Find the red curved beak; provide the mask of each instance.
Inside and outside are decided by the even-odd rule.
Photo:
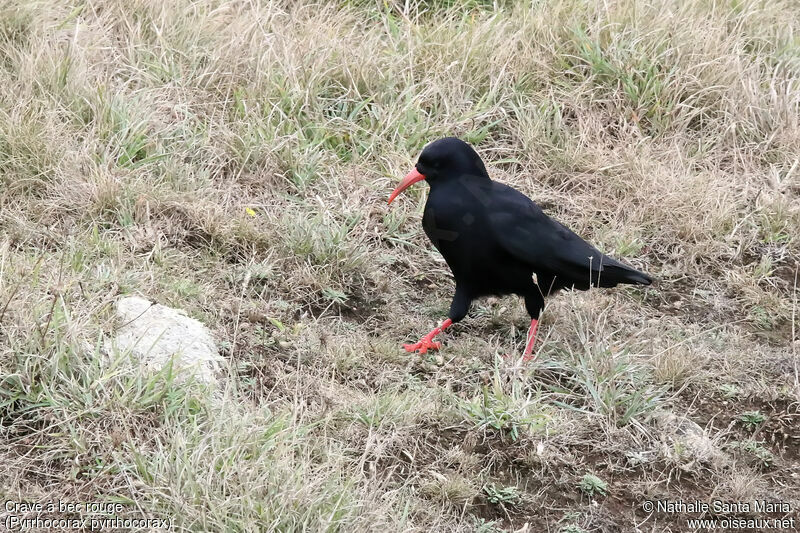
[[[406,175],[400,183],[394,190],[389,197],[388,201],[389,205],[400,193],[411,185],[417,182],[425,179],[425,176],[419,172],[415,168]]]

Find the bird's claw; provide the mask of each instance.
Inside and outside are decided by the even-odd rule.
[[[432,341],[424,338],[417,343],[409,344],[404,344],[403,347],[407,352],[418,352],[421,354],[425,354],[429,350],[439,350],[441,347],[441,343]]]

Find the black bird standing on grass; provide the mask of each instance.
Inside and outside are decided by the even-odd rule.
[[[545,296],[564,288],[586,290],[592,287],[613,287],[620,283],[650,285],[652,278],[605,255],[560,223],[550,218],[530,199],[520,192],[504,184],[491,180],[480,157],[467,143],[455,138],[443,138],[430,144],[423,150],[415,167],[401,182],[389,197],[389,204],[406,188],[423,179],[431,185],[423,217],[423,227],[430,240],[443,256],[454,275],[456,286],[448,317],[444,322],[416,343],[403,345],[408,352],[441,348],[433,338],[451,325],[463,319],[474,299],[482,296],[515,294],[523,297],[531,322],[523,355],[525,360],[530,360]]]

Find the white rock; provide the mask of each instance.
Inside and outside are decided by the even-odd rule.
[[[111,343],[112,348],[119,352],[127,352],[140,361],[149,371],[158,372],[173,359],[173,369],[183,377],[191,373],[196,380],[216,386],[218,375],[223,358],[219,354],[211,333],[201,322],[186,316],[185,311],[153,303],[141,297],[124,297],[117,302],[117,316],[121,325]]]

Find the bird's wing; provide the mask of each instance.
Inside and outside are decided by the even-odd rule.
[[[488,214],[489,224],[495,237],[502,248],[517,259],[528,264],[537,272],[546,272],[578,282],[588,282],[595,283],[599,273],[609,266],[627,267],[603,254],[565,226],[549,217],[533,202],[523,194],[510,187],[494,182],[490,198]]]

